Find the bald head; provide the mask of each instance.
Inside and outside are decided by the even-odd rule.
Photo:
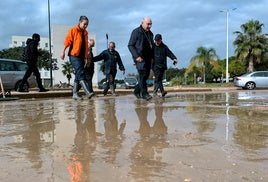
[[[95,46],[95,40],[93,39],[89,39],[88,44],[89,48],[91,48]]]
[[[144,17],[142,21],[142,25],[141,23],[143,29],[146,31],[149,31],[150,30],[152,26],[152,22],[151,18],[148,17]]]

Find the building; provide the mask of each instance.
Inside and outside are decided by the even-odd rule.
[[[26,42],[28,38],[32,38],[32,35],[28,35],[30,36],[12,36],[11,39],[11,44],[9,44],[9,48],[17,47],[24,46],[22,47],[26,46]],[[44,37],[40,37],[40,40],[38,48],[44,49],[45,50],[49,50],[49,39]]]
[[[66,35],[71,27],[72,26],[58,25],[54,25],[52,26],[51,37],[51,44],[52,59],[56,59],[57,61],[58,70],[53,70],[52,74],[53,84],[53,85],[57,85],[61,83],[67,83],[68,81],[67,77],[63,75],[62,70],[62,64],[64,64],[64,62],[69,61],[68,55],[67,57],[66,55],[65,60],[61,60],[60,55],[62,51],[63,47],[63,45]],[[31,38],[31,34],[30,36],[12,36],[11,39],[11,44],[9,44],[9,48],[21,46],[26,46],[26,42],[28,38]],[[45,70],[41,68],[40,72],[44,85],[49,86],[50,82],[50,71]],[[39,49],[40,48],[49,51],[49,38],[44,37],[40,37]],[[98,82],[98,65],[99,64],[95,63],[95,71],[94,76],[92,82],[93,82],[93,86],[97,86]],[[89,39],[91,38],[95,40],[96,43],[96,35],[90,34],[89,35]],[[96,47],[94,47],[93,50],[93,54],[96,55]],[[74,75],[72,75],[71,83],[73,83]]]

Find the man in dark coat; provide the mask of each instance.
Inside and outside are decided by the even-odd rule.
[[[105,50],[97,56],[93,58],[94,62],[102,60],[104,60],[104,73],[106,76],[108,84],[107,85],[103,92],[104,96],[105,94],[106,96],[108,91],[110,87],[110,90],[112,95],[115,96],[115,86],[114,88],[115,83],[114,83],[117,72],[117,63],[119,67],[119,68],[124,75],[125,73],[125,69],[119,53],[115,50],[115,44],[114,42],[110,42],[109,44],[109,48],[106,50]]]
[[[150,30],[152,26],[152,20],[148,17],[144,17],[142,21],[141,25],[132,31],[130,39],[128,45],[129,50],[132,55],[134,62],[135,65],[139,75],[138,81],[139,83],[134,90],[134,94],[138,99],[141,98],[145,100],[148,100],[152,98],[149,94],[147,88],[146,81],[148,78],[150,74],[151,65],[153,57],[153,34]]]
[[[35,76],[39,90],[39,92],[47,92],[48,90],[43,87],[40,75],[40,73],[37,67],[37,63],[38,57],[40,54],[38,51],[38,46],[40,39],[40,35],[36,33],[35,32],[32,36],[32,39],[27,39],[26,43],[28,47],[28,51],[27,49],[28,55],[28,60],[26,60],[28,67],[22,80],[17,91],[22,92],[28,92],[23,88],[25,83],[27,83],[27,80],[31,75],[33,72]]]
[[[175,55],[171,52],[167,45],[166,45],[162,42],[162,38],[161,34],[156,34],[155,38],[154,55],[154,60],[152,66],[155,78],[154,83],[154,91],[153,95],[154,97],[157,96],[157,92],[159,88],[160,90],[163,98],[167,93],[164,89],[162,82],[163,78],[163,76],[167,68],[167,57],[168,57],[173,60],[173,65],[177,64],[177,59]]]

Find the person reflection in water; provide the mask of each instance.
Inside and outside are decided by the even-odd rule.
[[[31,167],[39,171],[43,166],[44,161],[42,157],[42,152],[44,149],[44,145],[50,143],[52,143],[53,139],[53,135],[51,138],[47,137],[42,137],[46,134],[51,134],[54,129],[54,126],[49,118],[49,114],[47,116],[48,108],[53,108],[53,106],[49,104],[45,105],[42,103],[36,103],[30,107],[24,108],[26,112],[24,112],[23,117],[24,122],[22,123],[26,126],[23,127],[28,129],[21,134],[22,136],[22,143],[21,143],[17,146],[27,150],[26,152],[23,152],[32,164]],[[35,112],[31,111],[34,110],[31,108],[36,108]],[[42,121],[39,120],[42,119]]]
[[[116,155],[119,151],[121,147],[124,138],[123,135],[124,129],[126,125],[126,121],[124,118],[122,122],[118,128],[118,121],[116,115],[115,103],[115,99],[105,99],[104,102],[104,113],[102,116],[103,120],[104,119],[105,141],[103,144],[103,148],[107,150],[105,160],[107,162],[114,163],[115,159],[116,159]]]
[[[134,176],[136,180],[146,181],[150,181],[150,178],[157,174],[161,172],[166,165],[166,163],[162,162],[162,153],[163,149],[168,147],[168,144],[166,136],[167,134],[167,127],[164,122],[163,117],[163,110],[162,101],[159,103],[155,103],[154,111],[155,115],[155,120],[153,126],[151,127],[149,122],[147,118],[149,113],[151,114],[150,109],[147,105],[147,102],[137,103],[135,111],[136,111],[140,124],[139,128],[137,132],[140,136],[140,139],[132,149],[130,154],[130,158],[132,161],[130,174]]]
[[[90,181],[90,163],[94,161],[92,155],[96,148],[96,136],[101,135],[96,132],[95,123],[95,110],[94,103],[95,105],[94,101],[92,104],[82,105],[82,103],[76,103],[75,108],[75,115],[76,129],[77,131],[74,140],[74,147],[72,151],[73,153],[70,158],[70,163],[68,167],[68,169],[70,173],[70,181],[75,182],[86,181]]]

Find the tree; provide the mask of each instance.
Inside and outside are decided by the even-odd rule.
[[[47,50],[39,49],[40,57],[39,55],[37,65],[39,69],[44,68],[46,70],[50,70],[50,66],[49,53]],[[59,69],[57,65],[57,59],[53,59],[51,60],[52,62],[52,70],[57,70]]]
[[[245,62],[242,62],[238,59],[235,57],[233,56],[229,58],[229,69],[230,77],[233,78],[236,76],[241,76],[239,75],[245,74],[247,69],[244,63]],[[226,62],[224,59],[224,63]]]
[[[262,34],[262,27],[265,25],[256,20],[250,20],[250,21],[246,23],[241,25],[242,32],[238,31],[234,32],[237,36],[233,44],[238,47],[235,49],[235,53],[238,59],[239,59],[244,62],[245,60],[248,64],[248,68],[247,71],[249,72],[253,72],[254,70],[254,64],[259,63],[263,60],[263,56],[268,49],[267,48],[268,45],[267,34]]]
[[[215,59],[218,59],[218,55],[216,53],[215,49],[211,48],[207,49],[206,47],[201,46],[197,48],[196,55],[194,55],[191,59],[191,63],[197,67],[201,67],[202,68],[201,70],[203,77],[203,82],[206,83],[206,74],[207,76],[210,72],[212,68],[211,63],[209,63]],[[210,74],[209,77],[211,77]]]
[[[70,85],[70,79],[73,77],[70,75],[74,73],[74,70],[70,62],[68,61],[63,64],[62,65],[62,72],[65,77],[66,75],[66,77],[68,81],[68,85]]]
[[[165,75],[166,73],[166,80],[169,81],[176,77],[183,77],[185,72],[185,68],[180,69],[176,68],[169,68],[167,69]]]
[[[0,58],[12,59],[17,60],[21,60],[21,53],[24,47],[20,46],[22,47],[16,47],[12,48],[4,49],[0,51]],[[39,51],[41,55],[38,58],[37,66],[39,69],[44,68],[45,70],[49,70],[50,69],[49,52],[46,50],[41,49],[37,50]],[[52,70],[56,70],[60,68],[57,67],[57,59],[52,59]]]

